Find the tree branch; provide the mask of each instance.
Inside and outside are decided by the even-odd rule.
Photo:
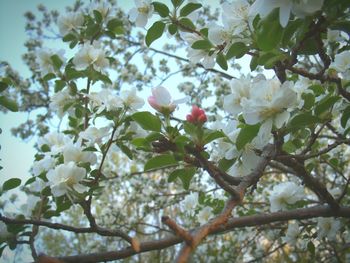
[[[209,234],[218,234],[233,230],[237,228],[259,226],[276,222],[292,220],[297,220],[310,219],[320,217],[339,217],[350,218],[350,207],[341,207],[336,211],[327,206],[314,206],[316,207],[305,208],[288,211],[284,211],[272,213],[249,216],[242,216],[244,217],[230,219],[227,223],[222,225],[215,230],[210,229]],[[81,263],[94,262],[109,261],[127,258],[134,255],[148,251],[159,250],[175,245],[183,241],[180,237],[174,236],[169,236],[171,237],[153,241],[142,242],[140,245],[140,251],[136,252],[130,247],[117,251],[104,252],[61,257],[57,258],[67,263]]]

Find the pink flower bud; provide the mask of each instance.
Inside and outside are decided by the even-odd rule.
[[[207,121],[207,117],[203,109],[202,109],[195,105],[193,105],[192,108],[191,114],[187,115],[186,118],[187,121],[194,124],[202,124]]]

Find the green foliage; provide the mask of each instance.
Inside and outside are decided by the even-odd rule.
[[[158,168],[161,168],[177,164],[177,162],[172,154],[162,154],[164,155],[159,155],[152,158],[148,160],[144,166],[144,171],[147,171]]]
[[[180,11],[180,16],[186,16],[190,14],[196,10],[202,7],[203,6],[199,3],[189,3],[183,7]]]
[[[16,101],[13,100],[8,98],[5,96],[0,96],[0,105],[13,112],[17,112],[18,110],[18,106],[16,102]]]
[[[245,124],[241,129],[238,135],[236,140],[236,144],[237,150],[241,150],[246,144],[250,142],[255,138],[258,133],[260,128],[260,124],[253,125],[249,125]]]
[[[21,179],[17,178],[13,178],[9,179],[3,183],[2,188],[3,191],[7,191],[18,187],[21,183]]]
[[[161,37],[163,33],[165,28],[165,24],[163,22],[159,21],[155,22],[148,30],[145,38],[145,42],[147,46],[150,46],[152,42],[153,42],[157,39]]]
[[[228,68],[227,60],[226,60],[225,56],[221,53],[219,53],[216,58],[216,61],[220,67],[224,70],[227,70]]]
[[[181,181],[184,189],[187,190],[189,189],[191,180],[196,172],[196,168],[192,167],[185,167],[187,168],[177,169],[170,173],[169,177],[168,178],[168,182],[172,182],[176,180],[178,178],[180,178]]]
[[[191,47],[191,48],[196,49],[209,49],[213,46],[212,45],[207,39],[203,40],[199,40],[193,43]]]
[[[153,7],[154,5],[154,10],[162,17],[167,17],[169,15],[170,11],[168,7],[164,4],[160,2],[152,2]]]
[[[156,116],[149,112],[139,112],[135,113],[131,116],[133,120],[137,122],[144,130],[159,132],[161,131],[161,121],[158,116]]]
[[[226,59],[228,60],[234,57],[236,58],[240,58],[246,54],[249,50],[249,48],[242,42],[236,42],[232,44],[228,51],[226,55]]]

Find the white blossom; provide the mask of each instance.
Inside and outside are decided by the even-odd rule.
[[[147,136],[148,134],[145,130],[140,127],[140,125],[139,125],[134,121],[132,121],[131,123],[130,121],[130,125],[127,131],[127,132],[131,132],[134,133],[133,136],[135,138],[143,138]]]
[[[282,238],[283,241],[289,243],[291,245],[295,246],[299,235],[300,233],[299,226],[298,222],[293,222],[295,223],[290,223],[288,224],[288,228],[285,236],[283,237]]]
[[[263,18],[267,16],[273,9],[278,8],[279,10],[279,20],[282,27],[286,27],[288,23],[290,16],[291,11],[295,15],[301,18],[306,17],[304,16],[310,15],[321,9],[323,4],[324,0],[300,0],[302,1],[296,0],[256,0],[249,10],[250,14],[253,15],[259,14]]]
[[[43,76],[47,75],[49,73],[55,73],[55,70],[52,59],[50,58],[54,55],[57,55],[61,60],[63,63],[65,60],[63,53],[64,55],[64,50],[61,50],[57,51],[50,49],[46,48],[42,48],[36,51],[36,62],[37,62],[39,66],[39,70]]]
[[[173,112],[176,108],[178,104],[186,102],[189,98],[187,97],[180,99],[177,100],[173,100],[168,90],[162,86],[159,86],[155,88],[152,88],[152,94],[149,98],[148,96],[148,101],[151,106],[158,111],[162,113],[169,113]]]
[[[243,109],[241,103],[243,98],[250,99],[251,82],[250,78],[243,78],[241,79],[232,79],[230,82],[231,91],[232,93],[224,97],[224,101],[223,106],[225,111],[232,114],[237,114],[241,113]]]
[[[42,191],[47,185],[47,182],[43,181],[40,177],[36,177],[34,182],[29,185],[29,189],[31,192],[35,192],[38,193]],[[51,168],[50,166],[50,169],[54,167],[53,165]]]
[[[41,201],[41,198],[37,196],[33,195],[29,195],[28,194],[26,203],[22,205],[21,206],[20,208],[22,212],[25,217],[30,217],[32,216],[34,211],[36,208],[39,201]]]
[[[123,90],[121,93],[121,98],[125,106],[133,110],[137,110],[143,107],[144,103],[145,103],[143,99],[137,96],[135,87],[130,90]]]
[[[243,116],[247,124],[253,125],[265,121],[271,121],[271,125],[275,124],[277,128],[281,128],[288,120],[290,115],[288,111],[292,109],[296,106],[297,98],[297,94],[292,90],[293,82],[287,81],[281,85],[279,81],[275,79],[270,80],[262,80],[254,82],[252,84],[251,90],[254,90],[249,99],[242,98]]]
[[[248,2],[244,0],[237,0],[230,3],[224,2],[222,5],[223,14],[222,17],[223,26],[218,25],[214,23],[209,26],[208,37],[210,41],[216,45],[220,45],[225,44],[228,49],[231,43],[237,40],[243,41],[244,37],[239,35],[243,32],[246,31],[248,27],[249,15],[249,8],[250,6]]]
[[[82,13],[77,13],[69,12],[71,13],[64,14],[59,17],[57,21],[57,22],[59,29],[60,34],[64,36],[73,31],[77,31],[81,28],[84,23],[84,17]]]
[[[73,63],[78,70],[83,70],[90,66],[91,66],[97,71],[101,71],[107,67],[109,66],[109,62],[107,58],[106,57],[105,51],[101,48],[99,43],[95,41],[93,44],[85,43],[74,57],[73,59]]]
[[[112,89],[108,88],[105,88],[98,92],[91,92],[88,96],[90,100],[92,107],[97,109],[96,112],[98,114],[102,112],[104,110],[108,111],[112,111],[123,107],[123,102],[121,98],[114,93]]]
[[[190,62],[193,64],[201,63],[206,69],[213,68],[215,65],[216,52],[210,55],[208,53],[206,50],[198,49],[192,49],[191,46],[193,43],[199,40],[203,40],[201,39],[203,38],[193,33],[187,33],[181,32],[180,34],[181,38],[185,40],[188,44],[189,47],[185,50],[187,50],[187,58],[188,56]]]
[[[39,176],[41,173],[46,172],[55,167],[56,159],[52,157],[49,155],[44,155],[46,156],[42,159],[38,161],[35,161],[32,166],[32,171],[34,176]]]
[[[129,12],[129,17],[130,21],[135,23],[137,27],[142,27],[146,26],[148,20],[153,14],[154,8],[150,0],[134,0],[136,7],[132,8]]]
[[[79,193],[84,193],[88,188],[80,183],[84,178],[86,174],[85,169],[77,166],[73,161],[68,163],[60,164],[54,169],[49,171],[47,175],[47,179],[48,179],[52,194],[57,197],[64,195],[68,193],[72,190],[74,190]]]
[[[204,207],[198,214],[198,221],[200,224],[204,224],[207,223],[212,215],[212,208],[208,206]]]
[[[55,154],[60,153],[65,145],[71,142],[71,139],[67,136],[62,133],[55,132],[51,132],[38,139],[38,145],[40,149],[43,145],[47,145],[51,148],[50,149],[51,154]]]
[[[304,191],[302,187],[295,184],[296,183],[290,182],[285,182],[274,186],[274,187],[270,194],[270,199],[269,197],[271,207],[270,208],[271,212],[275,212],[281,210],[286,210],[288,204],[293,204],[300,200],[304,199]]]
[[[320,218],[316,221],[318,221],[317,225],[318,229],[318,236],[320,239],[326,237],[330,240],[335,240],[337,232],[340,230],[341,226],[341,225],[340,221],[333,218]]]
[[[336,70],[340,73],[345,73],[345,72],[350,70],[350,51],[348,50],[347,50],[335,55],[334,62],[331,63],[330,68],[332,68]]]
[[[182,202],[182,204],[185,210],[188,214],[192,214],[194,210],[198,203],[198,194],[197,192],[193,192],[185,197],[185,198]]]
[[[84,149],[80,146],[72,144],[68,144],[63,148],[63,152],[64,162],[67,163],[71,162],[80,163],[78,162],[86,163],[90,163],[90,165],[94,165],[97,161],[97,159],[96,154],[90,151],[84,151]]]
[[[75,101],[77,97],[70,95],[69,89],[64,89],[60,91],[59,91],[51,96],[50,100],[51,100],[50,104],[49,105],[50,109],[57,113],[58,117],[62,118],[67,112],[67,111],[65,108],[66,105]]]
[[[108,135],[109,133],[110,127],[97,128],[92,126],[90,126],[84,131],[80,132],[79,137],[88,141],[90,144],[101,143],[102,139]]]
[[[99,12],[101,14],[102,18],[108,21],[113,17],[113,11],[114,11],[111,5],[108,1],[95,1],[91,3],[90,10],[94,11],[95,10]],[[93,13],[92,11],[91,13]]]

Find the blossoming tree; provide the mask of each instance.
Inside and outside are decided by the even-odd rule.
[[[39,5],[39,19],[31,13],[26,14],[29,39],[26,43],[28,51],[23,57],[33,76],[25,80],[8,64],[0,81],[2,110],[36,112],[36,117],[13,129],[14,134],[25,139],[33,135],[39,138],[36,145],[38,152],[28,180],[12,178],[4,182],[1,189],[2,199],[0,218],[0,251],[27,249],[36,262],[102,262],[123,259],[127,262],[314,262],[345,262],[349,260],[350,230],[349,148],[350,114],[350,39],[349,3],[342,0],[255,0],[236,0],[222,3],[219,11],[214,12],[197,1],[172,0],[166,3],[146,0],[135,0],[135,6],[127,13],[112,1],[94,1],[88,5],[78,2],[63,15]],[[12,208],[18,203],[8,196],[16,188],[25,192],[28,199],[17,212]],[[51,38],[65,46],[65,50],[56,50],[48,46]],[[187,104],[193,107],[184,119],[179,112]],[[244,63],[249,64],[250,72],[240,69]],[[145,95],[150,108],[145,111]],[[174,90],[176,84],[181,94]]]

